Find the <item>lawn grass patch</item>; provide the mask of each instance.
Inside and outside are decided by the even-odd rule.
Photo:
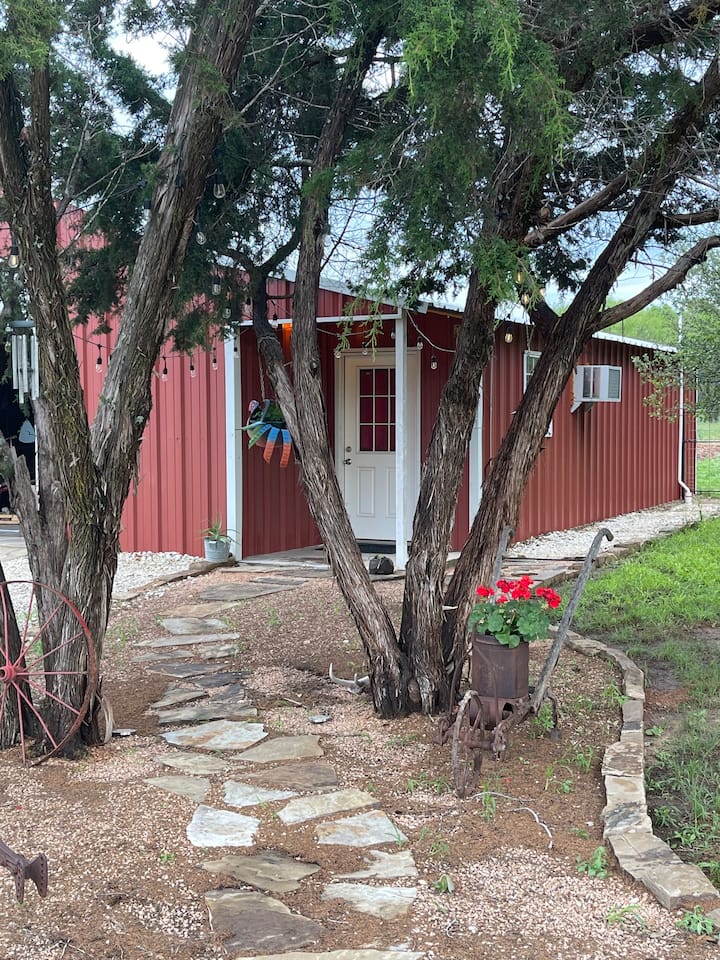
[[[705,458],[707,459],[698,460],[696,474],[696,491],[705,495],[715,498],[720,496],[720,458]]]
[[[667,664],[678,685],[687,688],[689,699],[679,735],[664,743],[645,769],[648,807],[656,832],[686,859],[698,863],[714,883],[720,882],[720,639],[702,634],[720,623],[720,518],[703,521],[644,547],[615,565],[598,570],[587,585],[575,616],[574,627],[581,633],[625,649],[642,668]],[[566,599],[573,585],[568,585],[564,591]]]

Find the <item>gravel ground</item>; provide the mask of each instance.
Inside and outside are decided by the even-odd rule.
[[[585,526],[547,534],[514,544],[507,551],[507,556],[550,559],[563,559],[585,556],[595,534],[603,526],[609,527],[614,536],[613,542],[603,541],[601,553],[647,540],[708,517],[720,515],[720,500],[688,503],[678,502],[655,508],[627,514]],[[172,552],[161,553],[143,552],[120,553],[114,587],[114,595],[121,595],[150,583],[163,576],[188,570],[192,563],[203,558]],[[27,558],[17,558],[3,563],[6,579],[11,580],[31,579]]]

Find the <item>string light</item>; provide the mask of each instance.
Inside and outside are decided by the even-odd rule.
[[[270,323],[270,324],[273,329],[277,328],[278,324],[278,317],[277,313],[273,313]]]
[[[507,325],[505,331],[504,335],[504,339],[505,343],[512,343],[513,339],[513,334],[512,330],[509,325]]]
[[[337,346],[334,351],[334,355],[335,359],[340,359],[342,352],[340,346]]]
[[[432,355],[430,363],[430,369],[433,371],[437,370],[438,366],[438,361],[436,356]]]
[[[217,371],[218,367],[217,354],[215,346],[213,346],[211,364],[213,371]]]
[[[146,198],[143,204],[143,208],[141,217],[143,226],[145,226],[149,223],[151,211],[151,202],[150,198]]]
[[[102,350],[102,346],[98,343],[98,354],[95,365],[96,373],[101,374],[103,367]]]
[[[163,363],[163,367],[161,373],[161,380],[165,383],[168,379],[168,374],[167,359],[164,353],[162,357]]]
[[[219,296],[222,290],[221,279],[217,271],[213,276],[212,284],[211,289],[212,295]]]
[[[195,239],[198,245],[203,246],[207,243],[207,236],[203,231],[199,223],[196,226]]]
[[[367,344],[363,344],[362,350],[362,354],[363,356],[367,356],[369,352]]]
[[[223,175],[220,171],[216,171],[214,177],[213,190],[213,194],[216,199],[221,199],[225,197],[226,193],[225,179]]]
[[[191,379],[196,377],[196,369],[194,363],[194,358],[191,358],[190,361],[189,371]]]
[[[8,266],[12,269],[16,269],[19,265],[20,260],[19,249],[17,242],[14,237],[11,237],[11,242],[8,259]]]
[[[424,348],[424,342],[421,338],[417,340],[416,348],[419,352],[420,351]]]
[[[226,306],[223,311],[223,319],[227,320],[231,319],[232,315],[232,310],[230,306]]]

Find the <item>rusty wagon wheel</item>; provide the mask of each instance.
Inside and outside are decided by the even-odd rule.
[[[96,661],[94,647],[87,625],[76,606],[65,596],[53,588],[33,581],[8,581],[0,583],[0,609],[2,614],[0,644],[0,730],[4,729],[11,712],[15,714],[23,762],[28,761],[30,740],[34,740],[32,762],[39,763],[61,750],[77,732],[87,713],[96,685]],[[78,706],[70,702],[68,689],[83,690],[83,700]],[[68,663],[65,659],[75,643],[80,645],[79,653]],[[39,601],[41,595],[43,603],[41,613]]]
[[[479,695],[475,690],[469,690],[464,696],[458,708],[452,736],[452,770],[457,797],[464,798],[477,786],[481,768],[484,733],[483,705]]]

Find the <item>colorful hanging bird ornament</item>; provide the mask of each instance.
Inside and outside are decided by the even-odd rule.
[[[267,399],[261,402],[256,400],[250,401],[248,422],[241,428],[248,432],[249,442],[249,447],[259,444],[264,450],[263,457],[266,463],[270,463],[277,441],[282,440],[282,453],[280,461],[281,468],[287,467],[292,449],[292,440],[279,404],[274,400]]]

